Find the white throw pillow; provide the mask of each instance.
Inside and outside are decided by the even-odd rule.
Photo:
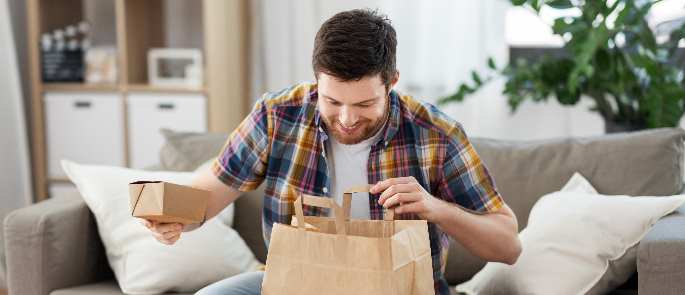
[[[141,224],[137,218],[132,217],[129,211],[128,183],[137,180],[160,180],[180,184],[189,184],[195,174],[186,172],[152,172],[107,166],[81,165],[63,160],[62,165],[64,170],[79,190],[86,203],[95,216],[99,233],[104,245],[109,263],[123,292],[129,294],[157,294],[171,291],[180,292],[193,292],[209,284],[242,272],[254,269],[258,264],[253,254],[237,233],[231,228],[215,218],[209,220],[200,228],[190,232],[182,233],[181,237],[173,246],[165,245],[155,240],[148,229]]]
[[[615,259],[610,260],[606,271],[593,287],[584,294],[588,295],[605,294],[627,281],[636,270],[637,248],[637,244],[624,251],[626,252],[623,255]],[[598,194],[597,190],[580,173],[576,172],[567,183],[560,191],[565,192],[582,192],[590,194]]]
[[[685,203],[685,195],[665,197],[648,197],[610,196],[597,194],[587,180],[577,173],[565,187],[568,191],[556,192],[544,196],[536,203],[531,211],[527,227],[519,235],[523,250],[517,262],[513,265],[498,263],[489,263],[469,281],[456,287],[456,291],[471,294],[584,294],[589,291],[603,293],[611,290],[598,290],[603,284],[598,284],[608,270],[610,261],[617,260],[640,241],[658,219],[670,213]]]
[[[591,194],[598,194],[597,190],[590,184],[588,180],[579,173],[575,172],[572,176],[570,180],[562,187],[561,192],[575,192]]]

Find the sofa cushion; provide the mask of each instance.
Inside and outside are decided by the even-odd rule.
[[[238,232],[257,259],[262,263],[266,263],[267,248],[263,237],[262,224],[262,218],[264,194],[264,185],[260,185],[256,190],[242,194],[235,203],[235,214],[233,228]]]
[[[658,222],[639,244],[637,262],[637,268],[640,275],[638,277],[638,291],[642,294],[682,294],[685,280],[685,271],[684,267],[685,263],[685,230],[685,205],[676,211],[675,213],[665,217]]]
[[[518,216],[520,230],[526,226],[529,213],[533,205],[541,196],[560,189],[569,178],[577,171],[586,177],[601,194],[614,195],[673,195],[679,193],[683,183],[682,171],[683,161],[683,141],[685,137],[685,130],[669,128],[584,138],[573,138],[552,140],[523,142],[483,139],[474,139],[473,144],[494,177],[497,187],[507,203]]]
[[[193,171],[208,160],[217,156],[220,152],[228,137],[228,134],[220,133],[205,133],[183,132],[178,132],[167,129],[162,129],[161,132],[165,139],[165,143],[160,150],[160,162],[161,170],[170,171]]]
[[[577,171],[584,175],[592,183],[599,193],[609,195],[651,195],[656,196],[673,195],[679,193],[683,185],[682,169],[683,165],[683,141],[685,137],[685,130],[673,128],[665,128],[629,133],[624,133],[582,138],[574,138],[533,141],[511,141],[475,138],[471,141],[492,175],[501,194],[517,216],[520,230],[527,225],[528,216],[533,205],[541,196],[560,189],[569,178]],[[446,272],[446,278],[450,284],[457,284],[469,279],[485,265],[484,261],[472,255],[457,243],[451,242]]]

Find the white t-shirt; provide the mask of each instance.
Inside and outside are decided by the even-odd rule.
[[[344,191],[354,186],[368,184],[368,174],[367,165],[372,145],[377,142],[381,135],[384,128],[380,128],[375,135],[357,144],[350,145],[346,145],[339,142],[331,135],[326,145],[328,169],[331,182],[331,196],[333,196],[338,204],[342,205],[342,200]],[[370,214],[369,197],[368,193],[354,193],[352,200],[350,217],[354,219],[370,219]]]

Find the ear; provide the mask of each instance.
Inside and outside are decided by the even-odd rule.
[[[389,89],[387,89],[388,93],[393,90],[397,83],[398,83],[400,75],[399,71],[396,71],[392,78],[391,82],[389,86]]]

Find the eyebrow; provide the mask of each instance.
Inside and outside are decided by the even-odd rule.
[[[378,99],[380,97],[376,97],[368,99],[367,99],[360,102],[355,103],[354,105],[359,105],[367,103],[372,102]],[[321,94],[322,97],[326,99],[332,100],[332,101],[340,103],[339,101],[331,97],[324,94]]]

